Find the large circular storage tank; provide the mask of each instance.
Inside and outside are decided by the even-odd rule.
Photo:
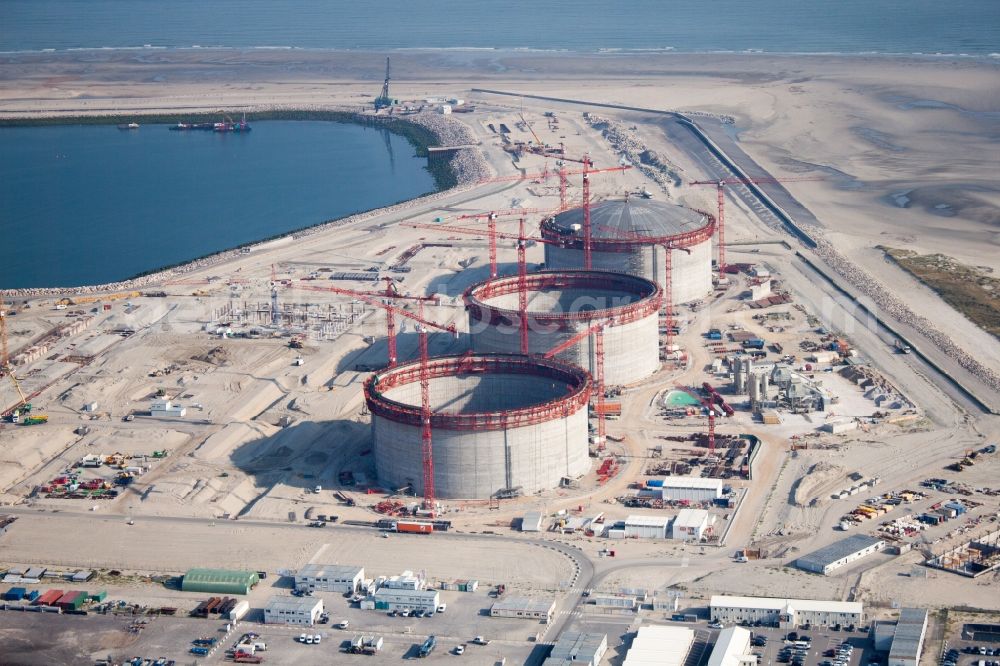
[[[431,358],[428,365],[435,495],[444,498],[488,498],[503,490],[519,488],[524,494],[557,487],[563,477],[576,478],[589,470],[587,404],[592,385],[585,370],[557,361],[510,355],[468,355]],[[377,474],[382,485],[396,489],[410,484],[418,495],[423,493],[420,361],[382,370],[365,381],[365,398],[372,416],[373,446]]]
[[[652,280],[665,287],[665,244],[672,241],[677,246],[686,247],[690,252],[672,250],[672,298],[675,305],[703,298],[712,291],[712,237],[715,226],[715,218],[706,213],[678,205],[647,199],[627,198],[602,201],[591,206],[592,269],[625,272]],[[545,244],[546,269],[579,269],[584,267],[583,236],[583,208],[575,208],[543,221],[540,234],[546,239],[560,241],[559,245]]]
[[[658,315],[662,299],[662,290],[655,282],[628,274],[597,271],[543,271],[526,275],[528,335],[528,353],[543,355],[599,322],[615,322],[604,329],[603,335],[605,384],[630,384],[652,375],[659,368]],[[482,353],[521,353],[518,276],[506,276],[485,281],[471,287],[464,293],[473,350]],[[559,359],[582,367],[594,374],[596,370],[596,351],[593,347],[594,336],[588,336],[557,355]]]

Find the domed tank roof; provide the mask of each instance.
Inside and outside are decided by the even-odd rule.
[[[628,240],[637,236],[648,238],[668,238],[702,228],[711,223],[711,218],[704,213],[679,205],[653,200],[628,197],[624,199],[612,199],[599,202],[591,205],[591,220],[592,238],[596,240]],[[544,225],[548,230],[563,236],[580,235],[583,223],[583,208],[579,207],[558,214]]]

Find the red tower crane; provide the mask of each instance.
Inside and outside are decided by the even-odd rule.
[[[519,223],[519,231],[517,235],[504,232],[497,232],[494,227],[491,236],[491,250],[496,247],[496,238],[513,239],[517,241],[518,263],[518,286],[520,341],[520,350],[522,354],[528,354],[529,344],[527,309],[527,287],[526,244],[529,240],[549,244],[561,244],[561,241],[552,240],[538,237],[528,237],[525,232],[525,218],[521,217]],[[407,223],[409,227],[442,231],[449,233],[473,234],[477,235],[481,234],[481,230],[473,228],[450,226],[437,224]],[[491,277],[496,277],[496,272],[491,269]]]
[[[561,178],[560,197],[560,210],[567,209],[565,178],[570,175],[584,175],[584,202],[585,212],[589,204],[589,176],[597,174],[612,172],[623,172],[631,169],[632,165],[623,165],[598,169],[593,169],[593,162],[588,155],[583,158],[569,161],[580,161],[583,165],[582,169],[567,170],[563,167],[558,172]],[[537,178],[546,178],[553,173],[546,170],[545,172],[502,176],[480,180],[476,184],[483,184],[527,180]]]
[[[719,274],[722,275],[725,271],[724,210],[725,187],[731,185],[764,184],[771,184],[788,182],[823,180],[821,176],[803,176],[801,177],[784,177],[780,178],[768,177],[754,177],[750,178],[730,177],[718,180],[711,180],[691,181],[689,185],[711,185],[717,187],[717,195],[718,217],[717,222],[718,244],[718,262]]]
[[[676,250],[691,254],[688,245],[705,240],[698,235],[701,230],[689,232],[688,237],[679,237],[666,239],[654,237],[647,237],[635,232],[608,229],[617,234],[623,234],[617,238],[663,246],[664,250],[664,307],[667,330],[666,339],[668,346],[672,344],[673,337],[674,319],[672,284],[673,278],[672,251]]]
[[[422,306],[423,302],[432,302],[436,304],[440,301],[437,296],[412,296],[399,294],[392,279],[386,277],[387,286],[385,292],[371,291],[358,291],[329,286],[325,286],[297,283],[293,283],[292,288],[311,291],[328,292],[352,297],[382,309],[386,311],[388,356],[388,367],[394,367],[397,363],[396,316],[404,317],[415,321],[419,324],[456,334],[457,330],[454,324],[443,325],[435,323],[424,318]],[[420,306],[416,315],[412,313],[385,303],[383,299],[411,300],[417,301]]]
[[[522,209],[511,209],[481,213],[460,215],[457,219],[487,219],[487,232],[489,244],[490,278],[497,278],[497,236],[496,221],[499,217],[514,216],[521,216],[536,213],[549,213],[553,211],[534,208],[524,208]],[[433,225],[429,225],[422,228],[439,228]]]
[[[520,349],[521,353],[525,355],[529,354],[529,338],[527,308],[527,279],[526,256],[525,220],[522,216],[519,221],[519,237],[517,242],[518,264],[518,290]]]
[[[433,445],[431,423],[431,409],[429,393],[429,373],[428,366],[429,358],[427,332],[423,324],[417,326],[418,333],[419,359],[419,375],[421,395],[421,411],[422,431],[421,438],[424,500],[423,505],[425,510],[430,512],[432,518],[436,510],[435,501],[433,457]],[[419,301],[418,306],[418,315],[423,321],[423,301]]]
[[[708,455],[711,456],[715,454],[715,423],[716,413],[715,408],[717,404],[724,410],[726,414],[731,416],[733,412],[732,408],[728,405],[717,391],[706,382],[703,386],[708,394],[708,398],[705,398],[694,389],[689,387],[678,385],[677,388],[683,391],[698,401],[708,412]]]
[[[580,332],[546,352],[542,358],[551,358],[571,347],[589,336],[594,334],[594,353],[595,357],[594,380],[594,386],[592,394],[595,398],[595,409],[598,419],[598,449],[603,450],[606,439],[606,430],[605,387],[603,333],[605,327],[614,326],[615,322],[612,320],[597,323]]]

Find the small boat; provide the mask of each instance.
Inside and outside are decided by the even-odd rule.
[[[134,130],[140,127],[138,123],[132,122],[130,123],[117,125],[119,130]]]

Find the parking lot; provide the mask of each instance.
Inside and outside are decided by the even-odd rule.
[[[382,637],[384,643],[380,653],[366,659],[392,660],[416,658],[419,647],[430,634],[437,638],[437,647],[427,659],[460,658],[467,663],[492,664],[505,657],[508,663],[523,663],[535,647],[534,637],[545,629],[545,625],[532,620],[489,617],[489,608],[495,599],[489,596],[486,587],[474,592],[441,591],[440,602],[447,605],[447,611],[434,613],[432,617],[406,617],[383,610],[365,610],[341,594],[330,592],[317,592],[313,595],[322,599],[330,622],[311,627],[272,625],[257,625],[256,631],[268,638],[267,656],[282,663],[306,663],[314,659],[339,663],[352,657],[342,652],[355,638],[374,635]],[[320,635],[320,645],[303,643],[298,640],[301,634]],[[475,645],[471,641],[477,636],[485,637],[491,643],[487,646]],[[467,647],[462,657],[452,654],[460,643]],[[337,627],[346,621],[346,628]]]
[[[758,655],[758,663],[762,666],[772,666],[783,664],[790,666],[866,666],[870,663],[878,663],[876,658],[873,662],[874,651],[865,626],[852,631],[842,628],[839,632],[827,627],[813,627],[799,629],[793,632],[769,627],[749,627],[755,638],[766,638],[766,645],[753,647],[753,653]],[[850,646],[849,654],[837,652],[840,646],[845,644]]]
[[[968,642],[959,646],[950,646],[942,656],[940,662],[941,666],[1000,666],[1000,645]]]

